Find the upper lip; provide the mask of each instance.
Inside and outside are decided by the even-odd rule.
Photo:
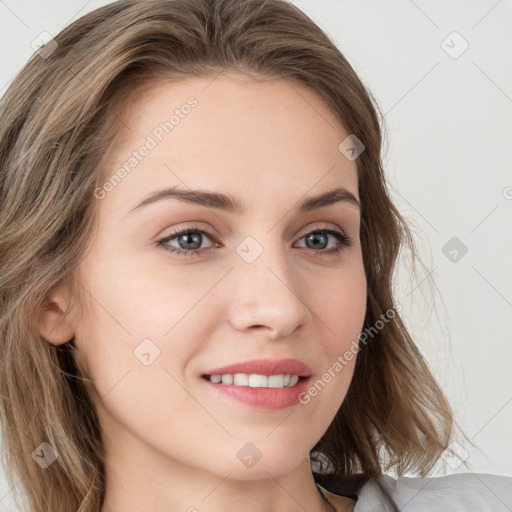
[[[311,369],[307,364],[295,359],[254,359],[236,363],[210,370],[202,375],[215,375],[234,374],[238,373],[266,375],[285,374],[296,375],[300,377],[309,377],[312,373]]]

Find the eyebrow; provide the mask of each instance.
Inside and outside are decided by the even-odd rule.
[[[129,211],[129,213],[144,206],[158,201],[165,200],[176,199],[180,201],[191,203],[206,207],[222,210],[240,215],[244,215],[247,211],[247,206],[231,196],[226,194],[206,191],[202,190],[183,190],[172,187],[153,192],[148,195],[139,203]],[[344,202],[357,206],[361,211],[361,206],[357,198],[349,191],[341,186],[318,195],[309,197],[303,200],[296,206],[296,210],[300,212],[307,212],[337,203]]]

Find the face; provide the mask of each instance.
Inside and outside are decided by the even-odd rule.
[[[98,397],[96,406],[107,446],[130,445],[140,452],[166,461],[242,480],[287,473],[302,462],[329,426],[344,398],[353,374],[355,357],[341,366],[335,364],[356,341],[363,326],[366,302],[366,284],[359,237],[360,215],[356,164],[337,149],[348,134],[317,95],[303,86],[279,80],[258,81],[241,74],[223,75],[156,86],[125,110],[126,130],[112,155],[101,189],[96,189],[99,211],[97,230],[81,263],[82,284],[88,292],[90,315],[75,328],[75,344],[85,360]],[[255,360],[299,360],[295,366],[250,366],[223,372],[225,384],[207,378],[223,366]],[[333,201],[317,202],[300,209],[301,203],[335,189],[346,190]],[[265,381],[249,376],[250,386],[229,385],[230,374],[266,375]],[[284,378],[267,376],[288,373],[302,378],[286,388],[253,388],[257,384],[282,386]],[[228,196],[241,208],[229,208],[226,198],[192,195],[192,190]],[[154,196],[155,192],[166,189],[188,196]]]

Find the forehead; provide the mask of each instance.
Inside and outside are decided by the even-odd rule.
[[[126,127],[113,151],[106,174],[106,180],[124,166],[123,181],[109,194],[111,201],[120,196],[131,204],[143,194],[164,186],[176,186],[230,191],[241,197],[260,193],[277,197],[284,192],[299,197],[316,187],[316,191],[342,185],[357,197],[357,172],[356,163],[347,159],[337,147],[349,134],[317,93],[302,84],[282,79],[256,79],[241,73],[223,73],[217,76],[187,78],[178,82],[164,82],[147,89],[123,106],[122,117]]]

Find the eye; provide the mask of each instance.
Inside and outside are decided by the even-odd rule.
[[[200,249],[204,236],[213,240],[213,237],[208,231],[197,227],[191,228],[185,228],[174,232],[164,238],[157,241],[156,245],[169,252],[184,256],[201,255],[205,249]],[[298,240],[305,240],[306,247],[322,254],[336,254],[340,252],[345,248],[353,245],[352,239],[347,235],[341,231],[331,228],[321,228],[308,232]],[[326,251],[324,245],[329,245],[329,237],[334,237],[337,242],[336,246]],[[176,239],[179,247],[169,244]],[[221,245],[216,242],[217,247]]]
[[[320,251],[320,254],[338,254],[345,248],[353,245],[353,241],[349,236],[342,232],[332,228],[321,228],[310,232],[303,236],[300,240],[305,239],[307,248],[310,248],[316,251]],[[334,237],[338,242],[336,246],[330,250],[326,251],[324,245],[328,245],[329,241],[329,237]]]
[[[190,256],[196,254],[201,256],[201,251],[198,250],[198,246],[201,246],[201,241],[204,236],[211,238],[211,236],[208,231],[197,227],[193,228],[186,228],[173,232],[168,236],[155,242],[160,247],[169,252],[185,256]],[[179,247],[168,245],[170,241],[178,239]]]

